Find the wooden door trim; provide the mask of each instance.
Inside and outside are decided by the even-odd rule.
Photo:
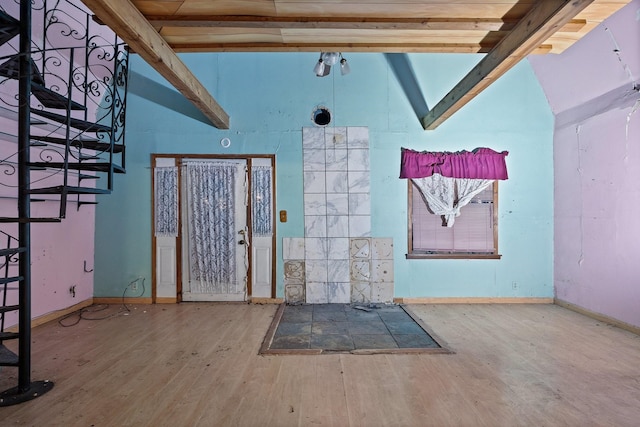
[[[251,176],[250,171],[252,159],[261,158],[271,159],[272,179],[272,223],[271,290],[271,298],[275,298],[277,285],[276,280],[276,263],[277,249],[276,244],[277,240],[276,231],[276,169],[275,154],[232,154],[228,155],[216,154],[185,154],[151,153],[151,205],[152,225],[151,230],[152,284],[151,288],[152,295],[151,299],[152,303],[159,303],[157,295],[157,274],[155,224],[155,195],[154,191],[155,185],[155,176],[156,158],[174,158],[178,173],[178,234],[176,238],[176,302],[181,302],[183,285],[182,280],[182,231],[181,180],[181,168],[183,160],[187,158],[200,159],[239,159],[246,160],[248,169],[248,188],[247,221],[248,225],[252,224]],[[253,257],[250,249],[247,254],[249,267],[247,273],[247,300],[251,301]],[[248,227],[249,241],[252,242],[252,227]]]

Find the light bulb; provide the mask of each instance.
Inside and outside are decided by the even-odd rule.
[[[350,73],[350,67],[346,59],[344,58],[343,57],[340,61],[340,65],[341,75],[346,75]]]
[[[319,59],[315,66],[313,70],[317,77],[318,75],[319,77],[323,75],[325,69],[325,65],[322,59]]]

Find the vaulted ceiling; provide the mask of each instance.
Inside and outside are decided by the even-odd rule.
[[[344,0],[82,0],[99,19],[112,28],[125,42],[189,99],[219,128],[229,128],[229,117],[178,57],[175,52],[274,52],[278,51],[315,52],[323,51],[417,53],[451,52],[458,53],[486,53],[482,60],[436,105],[421,119],[424,129],[435,128],[523,58],[532,53],[560,53],[631,0],[594,0]]]

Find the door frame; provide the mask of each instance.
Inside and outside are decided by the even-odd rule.
[[[179,201],[178,206],[178,234],[176,238],[176,294],[176,298],[158,298],[157,293],[157,261],[155,227],[155,204],[154,195],[156,158],[173,158],[178,169],[178,201],[181,200],[181,167],[184,159],[235,159],[246,160],[248,169],[247,178],[248,199],[246,216],[249,242],[253,240],[252,231],[253,217],[252,219],[251,174],[252,159],[261,158],[270,159],[272,175],[272,218],[271,279],[271,298],[275,298],[276,286],[276,217],[275,213],[276,201],[276,173],[275,154],[243,154],[231,155],[209,154],[163,154],[151,153],[151,249],[152,267],[151,271],[152,283],[152,303],[174,303],[182,301],[182,272],[183,268],[182,261],[182,207]],[[252,268],[253,260],[252,251],[248,250],[247,289],[247,300],[251,302],[252,294]]]

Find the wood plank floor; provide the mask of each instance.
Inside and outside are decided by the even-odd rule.
[[[63,426],[475,426],[638,426],[640,422],[640,337],[554,305],[411,305],[412,309],[456,354],[360,355],[257,355],[277,305],[187,303],[178,305],[134,306],[131,313],[99,321],[82,321],[76,326],[65,328],[54,322],[33,329],[32,380],[53,379],[55,388],[40,398],[16,406],[0,408],[0,425]],[[3,367],[0,373],[0,391],[15,386],[15,369]]]

